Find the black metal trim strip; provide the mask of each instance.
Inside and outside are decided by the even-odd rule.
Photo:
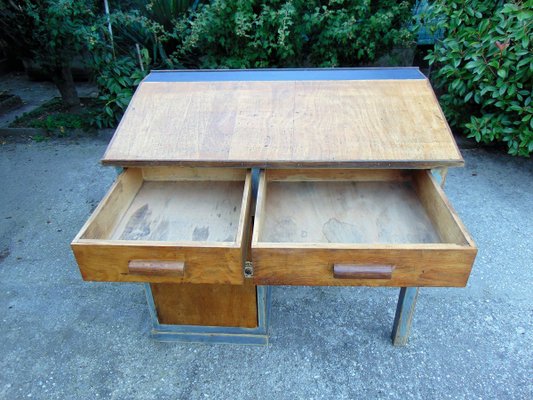
[[[406,67],[402,68],[340,68],[318,69],[277,69],[207,70],[182,70],[152,71],[144,80],[144,82],[219,82],[242,81],[326,81],[331,80],[336,81],[365,80],[422,80],[427,78],[415,67]]]

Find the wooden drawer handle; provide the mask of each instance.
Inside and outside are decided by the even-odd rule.
[[[182,277],[184,273],[184,262],[172,261],[148,260],[131,260],[128,264],[128,268],[129,274],[136,275],[162,276],[169,277]]]
[[[334,264],[333,271],[334,278],[341,279],[391,279],[394,266],[390,265],[360,265],[338,264]]]

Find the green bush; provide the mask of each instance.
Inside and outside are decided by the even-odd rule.
[[[374,61],[380,56],[389,52],[394,46],[412,44],[414,36],[408,24],[412,17],[412,9],[415,1],[384,0],[379,2],[367,0],[270,0],[214,0],[202,6],[187,19],[179,21],[173,33],[174,37],[182,39],[183,45],[174,54],[176,60],[186,64],[193,62],[193,67],[212,68],[248,68],[271,67],[324,66],[328,67],[365,65]]]
[[[86,32],[91,58],[91,63],[99,93],[99,99],[102,103],[102,112],[93,118],[93,124],[100,128],[116,126],[132,97],[134,90],[151,69],[160,68],[169,68],[173,66],[166,55],[160,38],[164,36],[160,25],[134,11],[124,12],[120,11],[112,14],[110,18],[113,29],[113,37],[108,30],[108,18],[103,18]]]
[[[197,6],[199,0],[153,0],[149,1],[131,0],[127,2],[122,2],[122,9],[113,11],[109,17],[105,16],[87,30],[86,35],[91,56],[91,62],[99,92],[99,98],[102,103],[102,112],[92,119],[93,124],[100,128],[116,126],[129,103],[135,89],[151,69],[170,69],[184,67],[177,60],[167,56],[181,46],[181,39],[169,34],[178,20],[186,18],[187,12]],[[112,26],[113,36],[109,31],[109,22]]]
[[[432,78],[437,87],[443,91],[440,102],[450,124],[478,142],[504,142],[508,147],[509,154],[527,156],[533,151],[533,110],[531,102],[533,75],[533,60],[531,28],[533,17],[533,1],[513,1],[503,4],[498,1],[475,0],[471,1],[457,0],[452,1],[436,0],[425,19],[436,21],[439,28],[445,28],[445,38],[436,44],[434,50],[430,52],[427,58],[437,69]]]
[[[116,126],[128,105],[135,89],[148,72],[141,70],[135,58],[123,55],[118,57],[113,58],[110,54],[104,54],[93,64],[100,69],[95,81],[99,90],[99,96],[98,98],[101,102],[101,113],[95,115],[92,121],[98,128],[112,127]],[[149,66],[150,63],[145,49],[141,52],[145,65]]]

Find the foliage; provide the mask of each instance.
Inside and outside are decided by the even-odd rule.
[[[39,107],[31,111],[20,116],[11,123],[9,127],[22,127],[39,128],[43,129],[49,134],[53,134],[61,137],[66,135],[71,129],[91,130],[90,119],[98,113],[101,107],[98,101],[92,98],[83,98],[82,101],[83,108],[78,112],[73,112],[67,107],[62,102],[58,97],[45,103]]]
[[[112,13],[110,18],[113,29],[113,38],[109,34],[107,18],[103,18],[88,30],[86,35],[91,55],[91,65],[95,73],[95,81],[99,89],[99,98],[102,102],[102,112],[93,119],[93,123],[99,128],[115,126],[129,103],[135,88],[151,69],[158,67],[163,68],[172,67],[163,46],[164,35],[162,26],[141,15],[138,11],[119,12]]]
[[[150,18],[167,29],[171,30],[175,19],[186,13],[190,9],[195,10],[199,2],[198,0],[150,0],[146,6],[146,9]]]
[[[88,129],[89,127],[86,122],[87,120],[81,116],[77,114],[67,113],[63,112],[57,114],[49,115],[45,118],[41,120],[36,120],[32,123],[32,127],[45,129],[47,131],[51,132],[55,131],[59,131],[61,135],[65,134],[67,129]]]
[[[395,46],[414,46],[414,32],[409,27],[408,23],[412,17],[412,11],[415,1],[388,1],[330,1],[328,5],[319,7],[321,2],[317,1],[313,11],[304,17],[305,26],[309,40],[309,56],[311,64],[319,66],[353,66],[374,62],[378,57],[387,53]]]
[[[509,154],[527,156],[533,151],[533,110],[531,102],[533,77],[533,59],[531,26],[533,22],[533,1],[510,1],[503,5],[498,1],[487,1],[477,0],[469,1],[457,0],[451,1],[437,0],[425,18],[438,21],[438,25],[445,28],[445,38],[436,44],[434,50],[429,53],[427,60],[439,67],[434,76],[435,84],[445,92],[440,98],[441,105],[451,125],[462,130],[478,142],[488,143],[496,141],[507,143]]]
[[[181,39],[183,44],[173,55],[176,60],[189,64],[190,60],[198,60],[190,67],[215,68],[244,68],[298,66],[347,66],[364,65],[372,62],[396,45],[413,42],[413,33],[408,27],[414,1],[404,1],[386,0],[378,2],[367,0],[271,0],[215,0],[200,6],[189,19],[178,20],[171,36]]]
[[[51,75],[58,86],[65,102],[71,106],[79,106],[79,101],[72,79],[70,68],[73,58],[83,53],[85,49],[84,27],[92,23],[94,16],[94,0],[40,0],[36,1],[22,0],[0,0],[0,24],[3,35],[10,46],[18,52],[18,57],[30,59]]]
[[[3,34],[13,47],[18,50],[20,56],[31,59],[41,64],[44,68],[53,69],[60,65],[67,64],[84,49],[83,28],[86,24],[90,23],[93,13],[91,1],[58,0],[54,1],[50,0],[31,1],[25,0],[0,0],[1,20]]]
[[[99,128],[116,126],[131,99],[134,90],[145,76],[147,72],[140,69],[136,62],[132,57],[122,56],[109,60],[109,63],[105,64],[106,56],[99,60],[101,66],[96,81],[99,88],[99,98],[102,102],[102,112],[93,118],[93,123]],[[145,48],[142,53],[143,57],[143,61],[147,66],[150,65]]]
[[[95,73],[95,81],[99,89],[99,98],[103,103],[102,112],[92,120],[97,127],[113,127],[119,121],[129,102],[136,87],[151,69],[171,69],[183,66],[176,59],[167,56],[181,46],[181,39],[169,34],[176,22],[186,16],[189,11],[194,11],[200,0],[152,0],[148,2],[142,1],[132,1],[129,7],[111,13],[110,17],[103,17],[86,32],[91,58],[91,65]],[[109,33],[108,23],[112,26],[113,36]]]

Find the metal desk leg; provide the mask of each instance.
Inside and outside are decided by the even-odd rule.
[[[417,298],[419,289],[418,287],[403,287],[400,291],[391,337],[394,346],[403,346],[407,344],[415,308]]]

